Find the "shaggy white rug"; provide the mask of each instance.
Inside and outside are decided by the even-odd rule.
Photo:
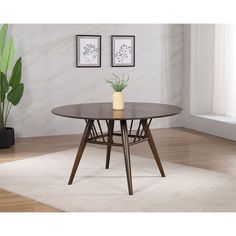
[[[167,175],[165,178],[160,177],[159,171],[154,160],[137,156],[131,156],[134,194],[133,196],[128,195],[127,184],[125,172],[123,155],[120,153],[112,152],[111,157],[110,170],[104,169],[105,161],[105,151],[98,149],[87,147],[85,151],[72,186],[67,184],[77,149],[70,150],[36,157],[4,164],[0,164],[0,188],[10,191],[65,211],[125,211],[129,212],[138,211],[144,212],[157,211],[236,211],[236,177],[196,168],[164,162],[163,165]]]

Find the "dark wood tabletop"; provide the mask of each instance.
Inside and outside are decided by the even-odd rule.
[[[107,120],[129,120],[144,119],[164,117],[175,115],[181,112],[182,108],[166,104],[150,103],[145,103],[127,102],[123,111],[117,111],[112,109],[112,103],[95,103],[79,104],[63,106],[55,108],[52,111],[53,114],[65,117],[80,119]]]

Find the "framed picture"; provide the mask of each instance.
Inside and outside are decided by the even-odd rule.
[[[84,68],[93,67],[101,67],[101,35],[76,35],[76,67]]]
[[[135,36],[123,35],[112,35],[111,38],[111,66],[114,67],[134,67],[135,65]]]

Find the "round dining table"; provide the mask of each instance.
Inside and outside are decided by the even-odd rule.
[[[109,169],[111,150],[111,146],[119,146],[123,148],[126,173],[128,186],[128,191],[130,195],[133,195],[132,177],[131,171],[130,150],[130,146],[146,141],[148,141],[151,150],[162,177],[165,177],[165,173],[152,135],[150,129],[150,125],[153,119],[172,116],[179,114],[183,109],[173,105],[153,103],[146,103],[126,102],[123,110],[113,110],[112,103],[92,103],[68,105],[59,107],[52,109],[52,113],[59,116],[77,119],[81,119],[85,121],[85,127],[71,173],[68,184],[71,185],[72,183],[87,143],[102,145],[106,145],[106,159],[105,168]],[[120,122],[120,131],[114,131],[114,122]],[[115,136],[121,137],[120,143],[115,141]],[[133,130],[134,127],[137,122],[135,130]]]

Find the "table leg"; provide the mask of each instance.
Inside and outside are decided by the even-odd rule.
[[[109,120],[108,127],[108,143],[111,143],[113,139],[112,140],[114,125],[114,120]],[[107,146],[106,157],[106,167],[104,168],[109,169],[110,158],[111,152],[111,148],[112,146],[108,144]]]
[[[95,120],[88,120],[88,121],[85,128],[80,145],[77,153],[73,167],[68,184],[71,185],[73,181],[75,175],[79,164],[83,153],[87,142],[87,140],[91,131],[94,121]]]
[[[130,157],[129,142],[128,137],[127,124],[126,120],[122,120],[120,121],[121,129],[121,134],[123,146],[124,154],[125,164],[127,179],[129,194],[129,195],[133,195],[132,179],[131,168]]]
[[[147,137],[148,137],[148,141],[154,157],[156,162],[158,166],[162,177],[165,177],[164,169],[163,169],[160,158],[157,151],[152,135],[148,125],[147,120],[141,120],[142,125],[144,129],[144,131]]]

